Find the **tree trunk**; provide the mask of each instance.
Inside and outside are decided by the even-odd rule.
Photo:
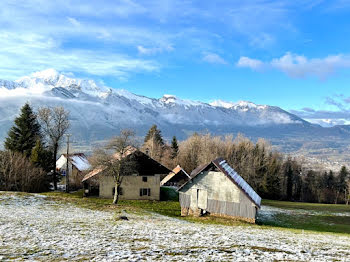
[[[58,143],[54,144],[54,149],[53,164],[53,176],[54,190],[57,190],[57,180],[56,165],[56,161],[58,148],[58,144],[56,144]]]
[[[335,200],[334,204],[337,204],[339,195],[339,191],[337,191],[336,194]]]
[[[119,170],[118,171],[118,175],[115,176],[115,190],[114,195],[113,204],[117,205],[117,204],[119,200],[119,188],[121,183],[120,179]]]
[[[117,205],[119,200],[119,184],[118,180],[115,184],[115,191],[114,195],[113,204]]]

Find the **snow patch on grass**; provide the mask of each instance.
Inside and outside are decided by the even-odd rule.
[[[350,259],[350,237],[327,234],[301,233],[285,230],[259,228],[255,226],[241,226],[233,227],[218,225],[207,225],[185,221],[154,214],[143,216],[135,214],[127,214],[129,221],[115,221],[115,212],[84,209],[70,204],[52,201],[42,196],[36,195],[24,195],[0,194],[0,259],[24,259],[40,261],[59,260],[122,261],[136,261],[140,260],[151,261],[225,261],[229,260],[242,261],[258,260],[262,261],[285,260],[319,261],[340,260]],[[275,210],[263,208],[261,213],[267,215]]]

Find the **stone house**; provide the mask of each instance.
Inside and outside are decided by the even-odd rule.
[[[182,216],[193,215],[193,216],[208,215],[229,217],[255,223],[256,216],[261,204],[261,198],[242,177],[235,172],[227,163],[224,159],[218,158],[206,165],[201,166],[195,169],[191,174],[191,180],[182,185],[178,190]]]
[[[134,164],[132,167],[131,175],[124,175],[122,174],[119,198],[121,200],[160,200],[160,183],[161,179],[168,174],[170,170],[158,162],[139,150],[132,148],[134,149],[129,150],[125,157],[131,158]],[[115,191],[115,184],[114,177],[103,174],[103,168],[97,168],[86,175],[82,180],[84,187],[85,196],[97,195],[103,198],[113,198]]]

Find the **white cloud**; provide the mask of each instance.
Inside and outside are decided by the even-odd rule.
[[[325,79],[332,74],[337,70],[343,68],[350,68],[350,56],[341,55],[331,55],[324,58],[316,58],[308,59],[307,57],[290,53],[287,53],[282,57],[278,59],[273,59],[270,64],[275,68],[285,73],[291,77],[296,78],[303,78],[309,76],[315,76],[321,79]]]
[[[148,48],[141,45],[139,45],[138,47],[137,45],[137,49],[139,53],[139,54],[144,55],[153,55],[158,53],[162,53],[166,51],[169,52],[174,50],[174,48],[170,45],[169,45],[162,47],[154,47]]]
[[[310,59],[305,56],[301,55],[293,54],[288,52],[283,56],[279,58],[275,58],[268,62],[264,62],[260,60],[256,59],[252,59],[247,57],[241,57],[237,63],[237,66],[242,67],[247,67],[256,70],[261,68],[272,69],[276,69],[284,73],[293,78],[303,78],[311,76],[317,77],[322,80],[325,79],[334,73],[339,69],[350,68],[350,55],[345,55],[341,54],[337,55],[330,55],[324,58],[312,58]]]
[[[217,54],[213,53],[208,53],[204,55],[202,59],[203,61],[214,64],[228,64],[227,61]]]
[[[311,123],[320,125],[324,127],[331,127],[337,125],[348,125],[350,124],[350,120],[346,119],[314,119],[310,118],[312,119],[304,119],[307,121]]]
[[[82,24],[76,19],[71,17],[67,17],[67,20],[74,26],[78,27]]]
[[[261,61],[256,59],[252,59],[248,57],[243,57],[245,56],[241,57],[240,58],[236,65],[239,67],[245,67],[249,68],[253,70],[257,70],[261,69],[264,65],[265,64]]]
[[[151,60],[135,59],[123,54],[100,51],[94,51],[81,49],[63,50],[58,43],[49,38],[43,36],[32,34],[25,34],[21,35],[0,33],[0,44],[2,47],[0,54],[0,59],[2,62],[0,65],[0,72],[1,78],[11,79],[15,79],[21,76],[28,74],[28,72],[39,71],[48,68],[54,68],[60,71],[67,71],[91,74],[97,76],[113,76],[118,78],[125,79],[129,77],[131,73],[140,72],[152,72],[160,70],[160,65],[156,62]]]

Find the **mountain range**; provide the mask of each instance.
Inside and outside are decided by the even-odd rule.
[[[19,111],[22,105],[28,101],[35,109],[45,106],[64,106],[70,113],[71,131],[77,144],[91,146],[95,141],[104,140],[116,134],[123,128],[133,128],[139,136],[144,136],[149,127],[154,124],[158,125],[166,138],[176,135],[179,139],[183,139],[194,132],[209,132],[216,135],[233,134],[241,133],[254,140],[260,137],[267,138],[277,149],[290,153],[298,153],[323,158],[330,155],[324,152],[331,150],[335,154],[343,154],[343,146],[347,147],[350,136],[350,126],[337,126],[326,128],[309,122],[276,106],[258,105],[248,101],[230,102],[218,100],[208,103],[181,99],[173,95],[165,95],[158,99],[137,95],[125,90],[109,88],[92,80],[84,80],[61,74],[52,68],[26,76],[14,81],[0,80],[0,146]]]

